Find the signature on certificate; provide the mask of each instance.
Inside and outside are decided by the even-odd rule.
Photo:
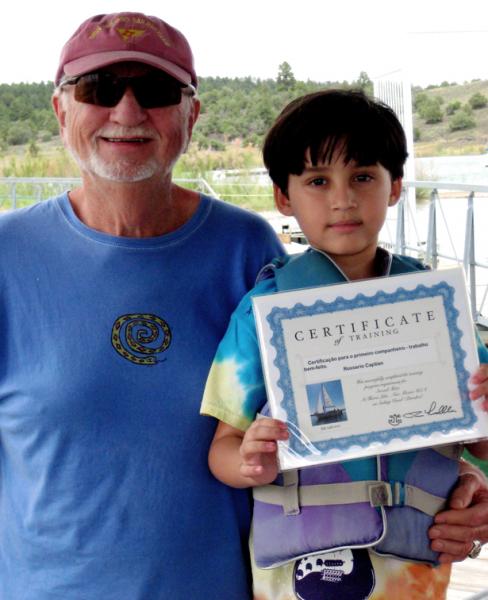
[[[402,424],[404,419],[411,419],[422,418],[426,416],[431,416],[451,414],[455,414],[457,412],[450,404],[442,404],[438,405],[436,401],[432,401],[430,405],[427,409],[417,410],[401,414],[397,413],[391,414],[388,419],[388,423],[392,426],[398,426]]]

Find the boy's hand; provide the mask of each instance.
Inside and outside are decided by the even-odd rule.
[[[483,409],[488,412],[488,364],[481,364],[480,366],[470,378],[468,384],[470,391],[469,395],[472,401],[484,397],[482,404]]]
[[[277,455],[277,440],[287,440],[289,435],[286,424],[281,421],[269,418],[260,418],[253,422],[245,434],[239,450],[241,458],[240,472],[242,476],[246,477],[252,480],[254,485],[264,485],[272,482],[276,477],[278,472]]]
[[[469,394],[470,399],[474,401],[475,400],[482,399],[481,406],[484,411],[488,412],[488,364],[484,363],[473,373],[468,382]],[[488,440],[486,438],[466,445],[470,453],[476,457],[481,459],[488,460]]]

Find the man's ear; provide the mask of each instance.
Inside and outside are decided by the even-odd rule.
[[[192,101],[192,107],[189,122],[189,137],[191,137],[193,129],[194,126],[199,116],[201,104],[199,99],[197,98],[193,98]]]
[[[282,214],[286,216],[295,216],[289,199],[287,195],[275,184],[273,184],[273,193],[274,197],[275,205],[278,211]]]
[[[394,206],[398,201],[401,195],[402,191],[402,178],[400,177],[392,181],[390,196],[389,203],[388,201],[388,206]]]
[[[59,91],[54,93],[51,100],[52,106],[58,122],[61,139],[65,140],[64,139],[64,134],[66,122],[66,111],[64,107],[65,102],[61,99]]]
[[[51,101],[54,112],[60,125],[60,127],[64,126],[65,112],[62,107],[62,102],[60,99],[59,93],[55,93],[52,97]]]
[[[187,138],[185,146],[183,149],[183,153],[187,151],[191,141],[193,129],[196,122],[200,113],[200,108],[201,106],[199,98],[191,98],[191,103],[190,112],[188,116],[187,125],[186,127],[187,131]]]

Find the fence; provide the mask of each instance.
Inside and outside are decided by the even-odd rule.
[[[488,241],[482,225],[488,222],[488,186],[471,185],[426,181],[405,181],[402,197],[396,209],[392,211],[381,233],[381,244],[396,252],[417,255],[434,268],[450,263],[460,264],[465,268],[473,317],[480,326],[488,328]],[[14,209],[40,201],[58,194],[79,184],[79,178],[0,178],[0,210]],[[219,189],[220,183],[210,185],[204,178],[188,178],[175,180],[180,184],[215,196],[219,196],[212,187]],[[232,182],[227,181],[221,199],[239,203],[247,197],[240,180],[238,194],[232,194]],[[270,183],[263,178],[260,182],[264,195],[271,195]],[[412,191],[417,197],[416,202],[411,203]]]
[[[487,309],[488,285],[488,242],[483,225],[488,221],[488,186],[457,184],[427,181],[404,181],[404,192],[394,215],[382,232],[382,244],[401,254],[414,254],[420,257],[433,268],[454,263],[463,266],[466,275],[473,319],[483,327],[488,327]],[[417,195],[428,196],[424,202],[418,199],[413,205],[407,201],[408,190],[415,190]],[[395,223],[395,233],[392,232],[391,221]]]

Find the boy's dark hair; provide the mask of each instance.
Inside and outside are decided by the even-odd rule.
[[[379,163],[389,171],[393,180],[403,176],[403,166],[408,155],[404,130],[392,109],[385,104],[367,97],[364,93],[357,91],[328,89],[296,98],[284,108],[269,131],[264,141],[263,152],[264,163],[273,182],[287,195],[289,174],[300,175],[304,170],[308,149],[311,161],[314,166],[321,162],[329,162],[336,150],[343,151],[346,164],[353,160],[363,167]]]

